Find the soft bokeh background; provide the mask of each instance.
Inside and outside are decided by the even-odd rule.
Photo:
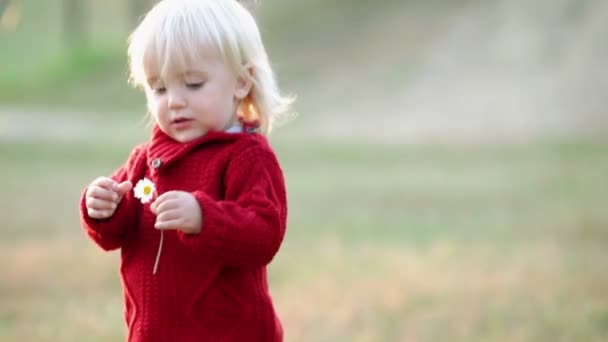
[[[307,0],[263,0],[254,8],[284,91],[298,95],[298,118],[276,130],[272,142],[280,157],[288,184],[290,208],[288,236],[270,269],[271,289],[289,341],[608,341],[608,215],[605,208],[608,191],[608,1],[598,0]],[[124,333],[117,253],[104,253],[87,240],[78,224],[78,194],[93,178],[110,172],[124,161],[133,145],[147,138],[143,95],[126,85],[126,37],[153,0],[0,0],[0,341],[118,341]]]

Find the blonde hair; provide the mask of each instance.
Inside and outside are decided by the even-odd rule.
[[[151,9],[129,38],[128,52],[130,72],[130,80],[133,85],[147,89],[147,78],[152,70],[159,70],[161,77],[183,73],[187,67],[192,65],[211,49],[215,53],[232,69],[236,76],[247,78],[252,82],[251,92],[239,105],[239,114],[249,121],[258,120],[263,134],[268,134],[278,120],[291,115],[290,111],[293,98],[281,95],[255,20],[251,14],[242,4],[235,0],[162,0]]]

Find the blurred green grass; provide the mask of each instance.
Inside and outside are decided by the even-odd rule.
[[[439,1],[423,2],[419,1],[403,2],[392,0],[378,4],[360,1],[290,1],[264,0],[255,10],[260,22],[260,27],[281,82],[289,93],[298,87],[297,93],[318,100],[301,102],[303,106],[312,106],[320,99],[327,103],[344,94],[348,82],[341,77],[337,77],[338,84],[328,84],[326,78],[343,75],[346,64],[356,68],[358,79],[373,84],[389,82],[400,85],[407,79],[416,58],[419,42],[412,45],[394,43],[395,39],[417,40],[416,35],[394,27],[396,23],[406,23],[411,18],[440,20],[440,13],[447,13],[461,2],[438,6]],[[125,2],[109,0],[102,5],[95,1],[86,1],[93,14],[88,21],[88,43],[72,46],[62,37],[61,0],[20,2],[22,21],[15,31],[0,31],[0,104],[15,106],[25,105],[79,108],[95,108],[108,111],[117,110],[142,110],[144,96],[127,85],[126,41],[132,26],[125,13]],[[381,57],[391,56],[389,62],[369,64],[369,60],[379,57],[372,51],[390,51]],[[327,85],[322,89],[317,87],[318,82]]]

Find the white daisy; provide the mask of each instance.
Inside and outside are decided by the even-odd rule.
[[[150,179],[144,178],[137,183],[134,189],[134,196],[140,200],[142,204],[146,204],[153,199],[156,189],[154,184]]]

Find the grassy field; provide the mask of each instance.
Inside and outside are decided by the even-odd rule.
[[[608,276],[605,271],[608,218],[604,197],[608,192],[608,141],[548,141],[525,145],[470,147],[378,145],[342,141],[325,145],[290,134],[289,124],[274,139],[288,181],[290,208],[288,236],[270,271],[272,292],[289,341],[603,341],[608,337]],[[96,341],[121,340],[124,333],[117,253],[103,253],[86,239],[78,224],[77,204],[80,191],[92,178],[108,172],[124,160],[132,143],[146,135],[141,127],[133,137],[111,144],[106,133],[75,141],[55,141],[43,138],[1,141],[0,146],[1,229],[0,240],[0,341]]]

